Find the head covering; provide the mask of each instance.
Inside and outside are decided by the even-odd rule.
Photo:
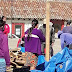
[[[54,24],[51,22],[49,22],[49,25],[52,26]]]
[[[32,21],[32,26],[34,27],[38,24],[38,20],[34,19]]]
[[[68,20],[67,25],[70,25],[71,23],[71,21],[69,21]]]
[[[60,38],[60,35],[64,32],[59,30],[57,34],[58,34],[58,38]]]

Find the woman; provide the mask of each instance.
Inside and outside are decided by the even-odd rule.
[[[6,66],[8,70],[9,69],[10,63],[10,59],[8,46],[8,40],[7,36],[3,33],[3,29],[5,22],[2,20],[0,20],[0,72],[5,72],[6,70]]]
[[[6,24],[6,17],[4,16],[2,16],[2,19],[5,23],[3,29],[4,35],[5,33],[8,37],[8,33],[10,32],[10,28],[8,24]]]
[[[40,30],[36,29],[38,28],[38,20],[34,19],[32,22],[32,27],[28,29],[25,33],[25,48],[26,54],[25,52],[26,60],[25,66],[30,66],[30,70],[36,69],[34,68],[36,67],[38,58],[37,59],[38,55],[41,55],[41,42],[44,42],[45,40],[45,38],[43,34]]]

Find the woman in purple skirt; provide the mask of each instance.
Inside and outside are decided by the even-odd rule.
[[[43,34],[40,30],[36,29],[38,28],[38,20],[34,19],[33,21],[32,19],[32,27],[28,29],[25,33],[25,49],[26,53],[25,54],[26,59],[25,66],[30,66],[30,70],[36,69],[35,68],[37,64],[38,59],[38,55],[41,55],[41,42],[44,42],[45,40],[45,38]]]

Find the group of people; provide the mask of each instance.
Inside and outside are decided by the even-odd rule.
[[[66,27],[64,27],[62,31],[58,31],[58,38],[60,38],[61,42],[61,49],[64,49],[65,47],[69,47],[67,48],[72,49],[72,26],[70,25],[71,23],[71,21],[68,21]]]
[[[25,33],[25,38],[24,36],[25,44],[25,55],[26,61],[24,65],[25,66],[30,66],[30,70],[31,70],[35,69],[37,65],[38,57],[39,55],[44,54],[44,48],[47,48],[44,46],[46,45],[45,42],[46,37],[45,39],[46,31],[46,24],[42,24],[44,25],[42,26],[38,29],[37,30],[38,26],[38,20],[34,19],[33,21],[32,19],[32,27],[28,29]],[[58,31],[58,38],[60,38],[61,42],[61,48],[63,49],[65,47],[69,47],[67,48],[72,49],[72,27],[70,26],[71,22],[69,22],[71,21],[67,22],[67,26],[63,28],[63,30],[62,31]],[[55,34],[53,25],[50,21],[50,55],[53,56],[53,48],[52,47],[55,41]]]
[[[25,33],[24,42],[25,40],[25,55],[26,61],[24,65],[25,66],[30,66],[30,70],[32,70],[36,68],[38,59],[38,56],[42,54],[41,46],[42,42],[45,42],[45,31],[43,34],[43,31],[41,29],[37,29],[38,27],[38,20],[34,19],[33,21],[32,19],[32,27],[28,29]],[[8,42],[8,38],[9,28],[6,23],[6,18],[4,15],[2,18],[1,16],[0,23],[0,72],[5,72],[7,68],[8,70],[10,66],[10,58],[9,53]],[[54,27],[53,29],[52,24],[49,25],[51,25],[50,28],[50,51],[51,49],[50,53],[52,57],[53,56],[53,52],[52,45],[54,42],[55,41],[54,36]],[[44,44],[43,52],[44,54],[45,43]],[[46,29],[46,26],[45,23],[43,27]]]
[[[37,64],[38,58],[39,55],[44,54],[44,50],[46,43],[45,45],[45,40],[46,28],[46,24],[42,24],[44,25],[38,29],[37,30],[38,26],[38,20],[34,19],[33,21],[32,19],[32,27],[28,29],[25,33],[25,49],[26,53],[25,51],[26,57],[26,63],[23,65],[28,66],[30,66],[30,70],[36,69],[35,68]],[[53,50],[52,46],[55,40],[54,26],[53,28],[52,25],[53,25],[50,21],[50,55],[53,56]]]

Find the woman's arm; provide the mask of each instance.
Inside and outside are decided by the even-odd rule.
[[[44,42],[45,42],[45,38],[42,32],[39,30],[38,33],[38,35],[41,41]]]
[[[3,43],[1,44],[3,44],[4,56],[6,63],[7,66],[11,65],[10,64],[10,58],[8,45],[8,39],[6,35],[4,35],[3,39]]]

